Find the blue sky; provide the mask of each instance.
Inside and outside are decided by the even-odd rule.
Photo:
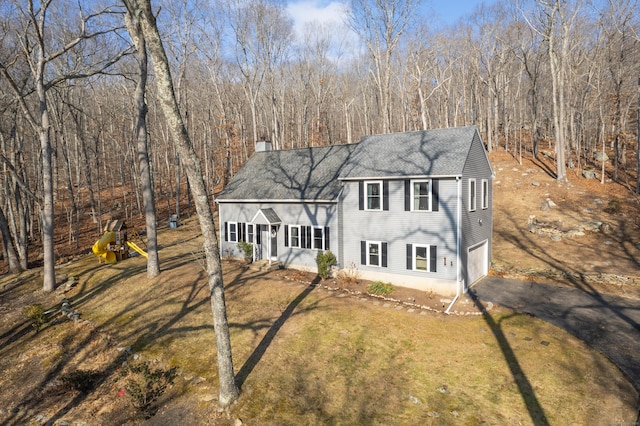
[[[314,21],[326,23],[334,23],[340,25],[342,22],[342,14],[346,7],[348,0],[289,0],[287,8],[293,19],[296,27],[296,31],[300,34],[305,23]],[[439,19],[432,22],[433,26],[438,26],[438,21],[442,24],[448,25],[455,23],[456,20],[472,12],[484,0],[423,0],[423,5],[420,11],[421,15],[430,18],[437,16]],[[492,3],[496,0],[485,0],[484,3]]]

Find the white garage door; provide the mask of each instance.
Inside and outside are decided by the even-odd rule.
[[[486,240],[484,242],[470,248],[468,253],[467,264],[467,287],[469,286],[479,279],[488,274],[488,244]]]

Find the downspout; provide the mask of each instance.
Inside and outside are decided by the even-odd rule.
[[[461,221],[462,187],[461,189],[462,182],[461,178],[457,176],[457,189],[458,193],[457,212],[457,221],[456,225],[457,229],[456,236],[456,262],[457,266],[456,277],[456,295],[453,300],[445,311],[445,314],[449,315],[451,309],[459,298],[460,297],[461,275],[461,262],[460,258],[461,242]]]

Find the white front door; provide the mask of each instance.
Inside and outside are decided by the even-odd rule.
[[[467,288],[479,279],[487,275],[488,271],[488,242],[486,241],[469,248],[467,259],[467,280],[466,286]]]

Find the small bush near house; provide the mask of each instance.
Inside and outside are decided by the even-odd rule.
[[[388,295],[393,292],[393,287],[390,283],[386,283],[381,281],[376,281],[367,287],[367,292],[377,295],[381,295],[383,296]]]
[[[44,308],[42,304],[32,304],[26,307],[25,307],[23,311],[26,316],[30,319],[32,327],[33,327],[37,333],[47,321],[47,320]]]
[[[144,362],[136,365],[128,365],[126,369],[120,372],[122,376],[128,376],[128,380],[124,389],[129,397],[133,406],[145,419],[149,419],[156,413],[157,409],[154,404],[157,400],[173,382],[178,372],[175,367],[167,370],[159,369],[151,369],[148,363]]]
[[[253,245],[249,243],[245,242],[238,242],[237,246],[239,250],[243,253],[244,260],[248,263],[251,263],[253,260]]]
[[[621,212],[622,210],[622,204],[620,200],[619,199],[614,197],[614,198],[610,199],[605,210],[606,211],[611,214],[617,214]]]
[[[337,275],[337,279],[344,284],[356,284],[360,282],[360,271],[358,270],[355,262],[351,261],[348,267],[339,271]]]
[[[318,275],[323,279],[328,278],[330,273],[330,268],[337,265],[337,261],[335,256],[332,252],[328,250],[328,251],[318,253],[316,257],[316,261],[318,269]]]

